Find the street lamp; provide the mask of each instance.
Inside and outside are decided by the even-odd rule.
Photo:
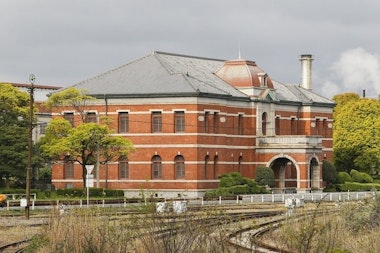
[[[28,158],[26,176],[26,197],[25,216],[28,220],[29,219],[30,213],[30,196],[31,180],[32,162],[32,158],[33,144],[32,140],[33,136],[32,137],[33,133],[34,103],[34,86],[35,78],[34,74],[30,74],[29,76],[30,88],[28,89],[30,96],[30,103],[29,122],[28,143]]]

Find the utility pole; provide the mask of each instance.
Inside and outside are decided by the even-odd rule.
[[[30,97],[30,101],[29,124],[28,145],[28,158],[26,176],[26,198],[25,215],[26,219],[29,219],[30,215],[30,199],[31,177],[32,165],[33,143],[33,129],[34,107],[34,88],[35,76],[31,73],[29,77],[30,85],[29,91]]]

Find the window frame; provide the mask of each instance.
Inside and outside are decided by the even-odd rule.
[[[174,163],[175,161],[175,178],[178,179],[185,179],[185,160],[183,156],[181,155],[177,155],[175,158]]]
[[[97,123],[97,116],[96,112],[87,112],[85,116],[85,123]]]
[[[118,132],[121,133],[128,133],[129,131],[129,113],[127,112],[118,112]]]
[[[185,131],[185,112],[183,111],[175,111],[174,114],[174,123],[175,127],[174,131],[177,133],[184,133]]]
[[[156,155],[152,157],[152,169],[151,167],[152,173],[152,179],[162,179],[162,160],[160,156],[158,155]]]
[[[72,112],[64,112],[63,114],[63,118],[68,121],[69,121],[72,126],[74,126],[74,113]]]
[[[151,115],[152,129],[152,133],[162,133],[162,112],[160,111],[152,111]]]
[[[74,163],[71,161],[65,161],[64,164],[64,178],[67,179],[73,179],[75,174],[74,173]]]
[[[120,159],[122,160],[119,160],[118,168],[119,172],[119,179],[129,179],[130,175],[129,168],[129,160],[125,159]]]

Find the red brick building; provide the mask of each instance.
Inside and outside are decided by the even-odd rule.
[[[205,190],[216,188],[219,182],[218,176],[232,171],[239,172],[245,177],[255,178],[255,169],[259,166],[271,167],[275,171],[276,183],[275,192],[295,188],[298,192],[323,189],[321,164],[323,159],[332,160],[332,118],[333,102],[313,92],[311,82],[311,55],[302,55],[300,59],[302,64],[302,84],[288,85],[275,81],[254,62],[240,59],[230,61],[158,52],[153,53],[122,66],[74,85],[79,89],[85,89],[88,95],[98,98],[89,108],[88,115],[94,121],[100,122],[101,117],[107,115],[113,122],[111,126],[116,135],[124,136],[132,141],[136,150],[127,160],[111,162],[105,165],[100,165],[95,175],[97,187],[124,189],[128,197],[138,195],[141,190],[147,190],[159,197],[202,196]],[[79,165],[70,166],[64,163],[53,166],[53,183],[57,188],[74,187],[82,187],[81,169]],[[66,118],[75,121],[80,117],[73,111],[58,111],[56,115],[64,114]]]

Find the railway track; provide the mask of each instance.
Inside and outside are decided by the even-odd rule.
[[[333,213],[338,211],[336,210],[309,210],[302,213],[296,215],[288,216],[284,215],[275,217],[269,221],[262,222],[255,226],[249,226],[245,227],[241,230],[235,231],[229,235],[229,243],[235,248],[239,249],[239,252],[254,252],[277,253],[295,253],[285,249],[273,246],[272,244],[267,243],[260,239],[264,234],[272,230],[279,228],[287,219],[298,220],[304,219],[313,215],[326,214],[326,212]]]
[[[215,207],[215,213],[211,216],[196,219],[198,212],[204,212],[206,209],[197,207],[189,208],[185,215],[179,215],[172,213],[168,213],[164,215],[157,215],[153,218],[162,219],[162,222],[167,222],[171,229],[155,231],[155,236],[160,237],[166,237],[183,231],[183,225],[187,222],[192,222],[197,223],[201,226],[206,227],[217,227],[222,225],[240,222],[267,217],[280,215],[284,212],[283,208],[279,210],[277,205],[275,210],[267,211],[268,206],[262,206],[258,205],[252,206],[247,206],[238,205],[234,206]],[[11,243],[1,245],[0,252],[23,252],[23,250],[30,242],[31,238],[26,238],[26,239],[11,241]],[[49,219],[54,218],[54,215],[50,214],[45,215],[31,216],[30,220],[24,225],[37,228],[47,223]],[[109,218],[113,220],[133,218],[133,216],[140,215],[139,211],[133,210],[127,210],[115,210]],[[4,226],[10,228],[19,226],[21,225],[16,223]],[[217,214],[223,214],[223,218],[222,218]],[[70,210],[68,213],[63,215],[70,215]],[[8,217],[0,217],[3,219]],[[174,223],[171,226],[170,223]]]
[[[5,253],[20,253],[24,252],[25,249],[32,239],[30,237],[29,239],[25,239],[8,243],[1,245],[0,246],[0,252]]]

